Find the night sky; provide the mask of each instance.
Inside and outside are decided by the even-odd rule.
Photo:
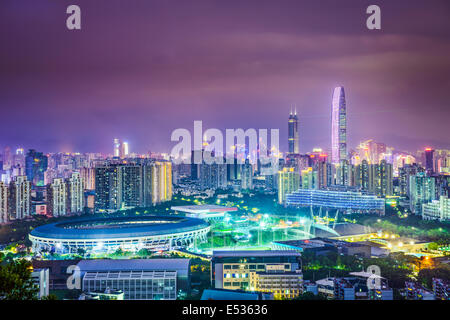
[[[170,142],[171,132],[178,127],[193,130],[193,120],[203,120],[203,128],[279,128],[282,151],[287,149],[287,121],[291,104],[295,103],[300,117],[300,152],[305,153],[316,147],[330,148],[330,120],[332,91],[335,86],[344,85],[347,99],[349,147],[353,147],[362,140],[371,138],[403,150],[415,151],[426,146],[450,149],[450,1],[380,0],[235,1],[103,0],[0,0],[0,146],[34,148],[46,152],[112,152],[112,140],[116,137],[129,141],[131,152],[169,152],[174,143]],[[82,31],[69,31],[66,27],[66,7],[71,4],[80,5],[82,13]],[[372,4],[381,6],[382,31],[371,31],[366,28],[366,7]]]

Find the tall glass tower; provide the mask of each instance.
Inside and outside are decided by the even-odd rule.
[[[299,144],[298,125],[298,119],[296,109],[294,115],[291,108],[291,110],[288,122],[288,149],[290,154],[299,154]]]
[[[345,93],[343,87],[335,87],[332,100],[332,114],[331,118],[332,124],[332,157],[331,159],[333,164],[339,164],[341,160],[347,160],[347,137],[346,108]]]

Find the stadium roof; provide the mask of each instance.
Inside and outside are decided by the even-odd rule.
[[[349,223],[337,223],[334,228],[334,229],[339,235],[340,236],[350,236],[366,234],[375,232],[370,228],[371,227],[360,225],[361,224]],[[315,236],[317,237],[330,238],[337,237],[336,235],[330,232],[326,231],[322,229],[316,228],[315,232]]]
[[[205,205],[200,205],[178,206],[172,206],[171,209],[172,210],[190,213],[201,213],[218,212],[222,212],[237,211],[237,208],[233,207],[228,207],[216,205],[212,205],[209,204]]]
[[[168,216],[143,216],[139,217],[122,217],[100,218],[91,218],[77,219],[40,226],[31,231],[31,235],[35,237],[58,239],[70,239],[79,240],[84,239],[89,240],[108,239],[134,237],[142,237],[163,235],[194,231],[209,227],[209,224],[200,219],[184,217]]]

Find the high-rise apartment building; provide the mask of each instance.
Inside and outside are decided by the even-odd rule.
[[[109,165],[95,168],[95,210],[117,210],[122,208],[122,171],[119,165]]]
[[[47,213],[55,217],[62,216],[66,215],[68,211],[67,208],[67,186],[62,178],[55,178],[52,183],[47,186]]]
[[[246,162],[246,163],[241,165],[241,189],[244,190],[252,190],[253,188],[253,168],[251,164],[247,161]]]
[[[23,219],[28,217],[31,213],[31,182],[27,180],[27,176],[17,176],[11,181],[10,186],[8,203],[10,218],[13,219]]]
[[[422,204],[430,202],[436,199],[435,178],[428,176],[423,172],[420,172],[415,175],[410,177],[410,193],[409,191],[410,199],[410,208],[412,213],[417,214],[422,214]]]
[[[67,209],[69,213],[79,213],[83,212],[84,206],[84,189],[83,187],[84,183],[80,173],[78,172],[73,172],[71,176],[66,180],[67,200]]]
[[[293,192],[298,190],[300,187],[300,177],[299,173],[295,171],[294,167],[286,167],[278,172],[278,203],[283,204],[286,198],[286,195]]]
[[[8,222],[8,186],[4,183],[0,181],[0,224]]]

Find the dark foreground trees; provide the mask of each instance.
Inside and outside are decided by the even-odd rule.
[[[33,282],[31,276],[32,268],[31,263],[23,259],[14,260],[9,262],[4,261],[0,255],[0,300],[37,300],[38,288]]]

